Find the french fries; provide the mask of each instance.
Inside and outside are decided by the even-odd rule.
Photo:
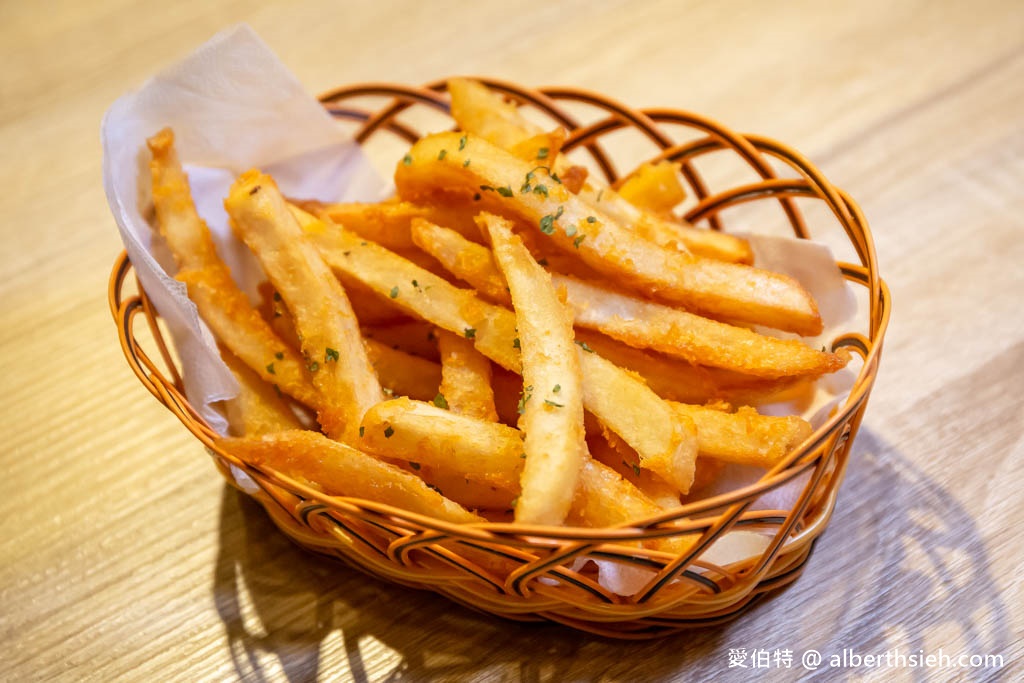
[[[746,240],[688,225],[671,213],[685,197],[679,165],[666,160],[643,165],[613,188],[602,186],[562,153],[567,131],[535,125],[513,105],[472,79],[453,79],[448,85],[458,130],[426,136],[415,143],[395,168],[396,197],[377,203],[329,203],[284,199],[272,178],[255,169],[239,176],[224,203],[236,235],[257,256],[269,281],[260,287],[265,302],[256,309],[232,279],[195,207],[168,129],[148,140],[157,226],[199,311],[221,346],[223,359],[239,383],[239,396],[225,404],[233,437],[218,439],[216,447],[257,471],[288,476],[327,495],[362,498],[458,524],[513,521],[524,525],[616,527],[665,514],[709,490],[717,476],[734,466],[775,467],[811,436],[811,425],[795,415],[771,418],[751,407],[770,402],[810,400],[817,378],[844,367],[849,357],[749,329],[753,324],[809,335],[822,329],[815,301],[794,279],[754,267]],[[691,535],[645,541],[643,546],[672,554],[686,551],[695,537]]]
[[[417,476],[311,430],[294,430],[254,437],[221,438],[217,442],[218,446],[255,467],[273,469],[331,495],[366,498],[453,523],[477,523],[485,520],[437,492]]]
[[[414,143],[406,159],[396,167],[395,182],[401,197],[412,201],[437,195],[480,196],[480,209],[513,217],[550,238],[551,243],[566,252],[576,254],[587,265],[637,291],[671,304],[679,304],[696,311],[746,323],[759,324],[801,334],[818,334],[823,327],[815,302],[799,284],[788,276],[743,265],[694,256],[657,245],[626,228],[612,216],[594,208],[568,191],[547,167],[526,162],[474,135],[444,132],[427,136]]]
[[[444,330],[438,330],[437,337],[440,356],[442,377],[439,391],[433,402],[456,413],[463,414],[496,423],[497,417],[491,378],[492,372],[490,361],[475,349],[472,342],[464,337]]]
[[[722,323],[666,306],[640,300],[594,283],[590,283],[568,276],[554,275],[554,283],[563,289],[577,326],[596,330],[637,348],[647,348],[680,357],[694,364],[726,369],[766,378],[813,376],[834,372],[846,364],[848,357],[813,349],[799,341],[760,335],[748,329]],[[505,304],[510,302],[507,285],[486,247],[470,242],[457,233],[425,221],[417,221],[413,227],[413,240],[456,276],[475,287],[482,295],[495,302]]]
[[[225,346],[265,381],[276,385],[284,392],[309,406],[315,406],[319,401],[319,395],[298,355],[274,333],[232,278],[230,271],[218,255],[208,228],[199,216],[192,199],[187,177],[182,168],[175,149],[173,131],[165,128],[147,141],[153,158],[150,164],[153,199],[160,233],[166,241],[179,267],[176,279],[184,283],[202,318]]]
[[[312,244],[308,242],[271,177],[250,170],[238,178],[224,204],[239,236],[254,252],[294,318],[307,368],[320,395],[317,407],[319,421],[328,435],[352,443],[359,423],[365,411],[383,399],[383,392],[363,345],[358,323],[343,289],[333,276]]]
[[[583,391],[580,364],[574,342],[571,314],[559,300],[548,273],[537,264],[519,239],[513,235],[509,222],[489,214],[483,214],[481,222],[491,241],[496,259],[508,283],[514,308],[521,347],[522,374],[524,383],[520,427],[525,433],[524,450],[526,456],[521,482],[522,492],[515,510],[515,521],[531,524],[561,524],[568,513],[581,466],[587,454],[583,423]]]

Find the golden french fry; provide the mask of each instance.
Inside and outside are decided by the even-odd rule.
[[[524,449],[526,456],[521,482],[522,491],[515,510],[515,521],[532,524],[560,525],[568,513],[581,466],[587,455],[583,426],[583,394],[581,370],[574,341],[571,313],[559,299],[548,273],[539,266],[512,231],[509,222],[496,216],[484,214],[481,223],[489,235],[495,259],[503,273],[510,289],[521,346],[521,360],[523,380],[523,409],[519,424],[525,435]]]
[[[493,389],[491,384],[492,370],[490,361],[474,347],[473,343],[462,335],[456,335],[445,330],[438,330],[437,334],[441,363],[441,385],[435,403],[456,413],[468,415],[483,420],[496,422],[498,418],[495,406]]]
[[[410,220],[429,216],[429,210],[425,207],[414,205],[407,202],[343,203],[323,204],[318,202],[298,201],[293,204],[315,215],[323,215],[361,237],[365,237],[391,249],[408,249],[414,246],[410,236]]]
[[[187,285],[189,296],[196,305],[200,315],[220,341],[265,381],[277,385],[285,393],[310,406],[315,406],[319,397],[298,355],[274,333],[233,279],[229,269],[218,256],[208,229],[195,208],[188,182],[173,145],[174,137],[171,129],[165,129],[147,141],[152,154],[151,169],[154,203],[160,232],[171,250],[180,269],[175,278]]]
[[[233,434],[240,436],[255,436],[293,429],[301,429],[302,425],[295,414],[279,394],[244,363],[225,348],[221,348],[221,357],[239,384],[239,396],[226,402],[229,423]]]
[[[587,441],[592,457],[612,469],[643,492],[651,501],[665,510],[674,510],[680,506],[680,494],[677,488],[669,484],[658,475],[649,470],[640,467],[639,457],[635,451],[614,434],[603,429],[592,420],[587,420],[586,427],[588,436]]]
[[[404,396],[419,400],[430,400],[437,395],[442,377],[441,367],[435,362],[401,351],[371,339],[366,339],[365,344],[368,357],[383,387],[393,395]]]
[[[396,305],[440,327],[473,339],[476,349],[501,366],[514,372],[522,372],[515,315],[507,309],[484,302],[471,291],[460,289],[372,242],[351,234],[339,226],[329,225],[308,214],[301,214],[305,232],[314,241],[326,261],[339,275],[358,280],[393,299]],[[691,425],[675,413],[640,380],[585,348],[578,352],[583,373],[584,403],[601,421],[637,450],[646,461],[673,473],[671,481],[685,491],[696,448]],[[417,286],[401,285],[415,279]]]
[[[458,414],[429,403],[400,398],[381,402],[370,409],[363,418],[359,444],[361,448],[376,455],[459,472],[477,481],[485,481],[506,489],[518,490],[518,474],[522,467],[523,446],[520,432],[512,427]]]
[[[823,326],[814,301],[798,282],[788,276],[743,265],[698,257],[660,246],[643,238],[571,193],[544,167],[531,165],[476,136],[453,133],[439,133],[419,139],[396,169],[395,182],[403,196],[414,199],[442,194],[481,194],[481,209],[517,217],[551,238],[550,242],[566,252],[577,254],[586,264],[636,290],[665,302],[684,305],[692,310],[747,323],[759,324],[804,334],[818,334]]]
[[[248,171],[233,184],[225,205],[235,230],[255,254],[294,318],[304,356],[321,400],[316,406],[320,423],[330,437],[353,443],[361,417],[368,408],[384,399],[381,387],[364,347],[357,320],[345,292],[316,249],[306,238],[271,177],[256,171]]]
[[[810,436],[813,430],[808,422],[796,416],[762,416],[752,407],[742,407],[732,413],[701,406],[670,403],[671,407],[679,414],[688,416],[696,424],[698,437],[698,449],[701,456],[731,462],[769,468],[775,465],[800,443]]]
[[[617,190],[619,195],[639,209],[661,214],[670,212],[686,198],[686,193],[678,178],[679,164],[662,160],[656,163],[645,162],[626,178]]]
[[[448,79],[447,86],[451,99],[450,112],[461,130],[474,133],[505,149],[511,149],[534,137],[544,133],[543,129],[523,118],[514,104],[507,102],[478,81],[462,78]]]
[[[845,366],[849,356],[816,350],[797,340],[775,338],[623,294],[606,287],[567,276],[553,275],[553,283],[564,290],[567,302],[573,310],[575,325],[597,330],[634,347],[649,348],[682,358],[694,364],[727,369],[757,377],[776,378],[795,376],[815,376],[833,372]],[[463,239],[458,233],[420,220],[413,228],[413,237],[419,246],[434,257],[453,274],[471,285],[489,299],[503,304],[508,302],[508,288],[488,248]]]
[[[476,289],[480,295],[495,303],[511,306],[511,296],[504,277],[494,260],[491,250],[482,245],[471,242],[454,231],[425,220],[417,220],[412,223],[412,240],[422,249],[436,259],[451,273]]]
[[[421,473],[436,467],[425,478],[455,499],[460,496],[475,501],[468,506],[501,509],[510,492],[514,495],[520,491],[519,478],[524,464],[522,432],[514,428],[452,413],[428,404],[396,398],[375,406],[364,418],[363,447],[369,451],[415,463]],[[661,514],[664,510],[637,488],[604,465],[586,457],[581,467],[578,483],[572,498],[569,519],[584,526],[614,526]],[[651,547],[671,551],[681,548],[679,539],[648,542]],[[462,471],[470,486],[460,486],[449,472]],[[390,436],[384,435],[390,427]]]
[[[263,469],[270,469],[307,483],[327,494],[364,498],[453,523],[472,523],[486,521],[440,494],[414,475],[319,433],[306,430],[296,430],[264,435],[260,437],[222,438],[217,440],[218,447],[247,463]]]

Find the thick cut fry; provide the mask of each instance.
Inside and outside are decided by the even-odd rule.
[[[522,372],[515,315],[507,309],[484,302],[471,291],[457,288],[391,252],[333,225],[329,225],[308,214],[300,214],[304,229],[320,250],[325,259],[339,275],[358,280],[380,292],[392,297],[396,305],[440,327],[473,339],[476,349],[505,369]],[[683,475],[672,481],[685,490],[687,462],[691,462],[697,448],[690,427],[639,379],[593,353],[580,349],[579,356],[583,375],[584,405],[603,423],[618,434],[650,463],[679,463],[671,469]],[[419,286],[409,287],[402,284],[415,279]]]
[[[755,409],[743,406],[734,414],[706,407],[672,403],[672,408],[679,414],[689,416],[697,426],[699,455],[729,462],[770,468],[782,459],[796,446],[810,436],[813,430],[808,422],[796,416],[775,417],[759,415]]]
[[[639,209],[651,211],[655,213],[667,213],[684,200],[687,195],[678,178],[679,165],[668,161],[661,161],[656,163],[643,163],[618,186],[618,194]]]
[[[528,121],[520,114],[516,105],[508,102],[478,81],[462,78],[452,78],[447,81],[448,91],[451,97],[451,114],[460,129],[480,136],[503,149],[510,150],[524,143],[528,140],[544,133],[542,128]]]
[[[217,446],[245,462],[263,469],[271,469],[296,479],[304,481],[327,494],[364,498],[453,523],[474,523],[486,521],[438,493],[416,476],[339,442],[331,440],[318,432],[299,430],[254,437],[217,439]]]
[[[655,393],[664,398],[691,404],[703,404],[710,401],[723,400],[733,404],[751,405],[800,400],[807,396],[814,382],[806,377],[772,380],[758,379],[725,370],[696,366],[681,360],[631,347],[594,331],[577,329],[577,338],[617,365],[637,374]]]
[[[457,414],[429,403],[399,398],[382,402],[369,410],[363,418],[360,445],[362,449],[382,457],[394,458],[459,472],[478,481],[485,481],[506,489],[518,490],[518,478],[523,462],[523,446],[520,431],[505,425]]]
[[[571,314],[559,299],[548,273],[539,266],[512,231],[509,222],[495,216],[485,215],[483,221],[491,240],[494,256],[508,283],[513,303],[521,344],[524,407],[519,426],[525,434],[524,448],[526,456],[521,482],[522,491],[515,510],[515,521],[524,523],[557,525],[563,522],[570,508],[580,469],[587,455],[583,423],[583,392],[581,370],[574,343]]]
[[[279,394],[244,363],[226,349],[221,348],[221,356],[239,384],[239,395],[227,402],[228,420],[233,434],[240,436],[255,436],[293,429],[301,429],[302,425],[295,414]]]
[[[510,492],[514,495],[520,492],[519,477],[524,465],[522,432],[514,428],[454,414],[431,405],[402,399],[395,399],[375,406],[365,417],[363,447],[370,451],[416,463],[421,472],[432,466],[447,472],[466,467],[466,475],[476,487],[467,494],[457,493],[454,487],[450,495],[483,495],[481,502],[499,500]],[[614,526],[661,514],[665,511],[637,488],[604,465],[587,457],[581,467],[569,514],[573,523],[588,526]],[[679,551],[679,538],[650,542],[652,547],[668,551]],[[479,485],[491,482],[492,493],[480,492]],[[383,436],[390,426],[391,437]],[[449,490],[437,483],[446,494]]]
[[[636,452],[615,435],[602,427],[593,420],[586,421],[588,447],[593,458],[614,470],[621,476],[639,489],[656,504],[665,510],[674,510],[680,506],[680,494],[678,490],[652,471],[639,467],[639,457]]]
[[[225,206],[240,237],[254,252],[294,318],[307,365],[322,399],[317,406],[318,418],[326,433],[333,438],[353,442],[362,416],[368,408],[383,399],[383,392],[363,344],[358,324],[346,294],[313,245],[309,242],[281,196],[272,178],[257,171],[248,171],[233,184]]]
[[[459,133],[440,133],[424,137],[411,147],[408,162],[397,165],[394,181],[403,197],[415,199],[438,194],[481,194],[481,208],[516,217],[532,225],[566,253],[574,253],[595,270],[620,280],[624,285],[668,303],[681,304],[693,310],[746,323],[760,324],[803,334],[818,334],[823,326],[814,301],[794,278],[744,265],[697,257],[663,247],[644,239],[571,193],[543,168],[532,165],[474,135],[461,145]]]
[[[416,217],[424,218],[430,214],[427,208],[405,202],[349,203],[321,204],[317,202],[300,202],[294,204],[315,215],[324,215],[332,221],[361,236],[372,240],[391,249],[408,249],[414,246],[410,237],[410,221]]]
[[[265,381],[277,385],[285,393],[309,406],[316,406],[319,396],[297,354],[278,338],[234,281],[228,268],[218,256],[208,229],[198,214],[192,199],[188,181],[173,146],[174,136],[168,128],[147,141],[153,156],[150,166],[153,186],[153,197],[160,232],[170,248],[180,269],[175,278],[184,283],[202,318],[221,342]]]
[[[573,310],[575,325],[597,330],[634,347],[649,348],[682,358],[694,364],[727,369],[757,377],[774,378],[797,376],[816,376],[833,372],[845,366],[848,356],[818,351],[797,340],[779,339],[616,292],[611,289],[567,276],[553,275],[554,283],[565,290],[566,300]],[[490,300],[508,304],[508,288],[488,249],[464,239],[457,233],[421,220],[413,228],[413,237],[419,246],[432,255],[456,276],[470,284]]]
[[[430,400],[436,396],[442,379],[441,367],[437,363],[396,349],[371,339],[366,339],[365,343],[367,354],[382,386],[392,394],[420,400]]]
[[[748,243],[740,238],[716,231],[700,229],[676,220],[668,221],[633,204],[610,188],[583,182],[584,178],[574,178],[574,168],[564,156],[552,157],[528,154],[530,140],[541,134],[541,128],[526,119],[515,106],[505,103],[501,97],[478,82],[465,79],[452,79],[448,84],[452,99],[452,114],[461,130],[479,136],[526,161],[546,165],[556,172],[572,194],[579,194],[583,201],[662,246],[721,260],[750,264],[753,256]]]
[[[453,412],[488,421],[496,422],[498,418],[496,412],[493,389],[491,384],[492,374],[491,362],[474,347],[473,343],[462,335],[456,335],[445,330],[438,330],[437,334],[441,361],[441,383],[438,396],[435,401]]]

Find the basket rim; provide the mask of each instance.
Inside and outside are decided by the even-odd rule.
[[[359,497],[326,495],[273,470],[253,467],[218,447],[215,434],[172,381],[163,376],[134,339],[134,318],[141,312],[154,331],[167,366],[176,371],[156,326],[157,314],[139,282],[137,295],[125,297],[124,287],[132,265],[125,251],[115,260],[108,283],[108,301],[125,357],[141,382],[210,450],[233,465],[260,471],[269,479],[333,509],[353,506],[453,537],[473,537],[490,543],[511,537],[528,537],[532,543],[542,540],[575,542],[583,546],[675,534],[689,526],[703,527],[698,516],[718,509],[717,520],[729,518],[731,527],[757,497],[812,468],[816,459],[807,457],[829,440],[845,439],[851,430],[838,430],[867,400],[876,377],[883,341],[891,313],[891,298],[888,287],[880,275],[870,229],[857,204],[846,193],[832,185],[811,162],[790,147],[765,137],[737,135],[710,119],[679,109],[652,109],[639,111],[639,120],[651,129],[654,120],[668,116],[702,121],[721,138],[743,140],[743,148],[756,155],[763,148],[795,159],[813,174],[808,183],[779,187],[792,193],[807,192],[828,202],[855,245],[847,220],[862,231],[866,248],[857,250],[862,264],[838,263],[846,280],[865,286],[870,291],[869,336],[849,334],[838,341],[855,349],[864,360],[845,403],[822,425],[754,483],[710,498],[691,502],[671,512],[600,529],[563,526],[526,525],[509,522],[456,524]],[[340,115],[331,105],[341,98],[368,95],[391,95],[395,100],[376,115],[362,118],[363,111],[351,110],[341,112],[342,117],[363,119],[365,125],[355,139],[361,143],[387,116],[416,102],[446,109],[441,93],[447,79],[416,87],[384,82],[351,84],[325,92],[318,98],[332,115]],[[609,98],[577,87],[547,87],[531,90],[507,81],[484,77],[477,79],[513,96],[546,106],[549,113],[557,109],[554,99],[574,99],[603,105],[611,111],[637,112]],[[576,124],[570,134],[597,130],[593,124],[586,129]],[[662,527],[684,519],[690,523],[684,526]],[[646,549],[643,554],[674,556]],[[766,182],[778,181],[769,170]],[[579,134],[576,139],[585,144],[586,138]],[[777,512],[792,515],[793,509]],[[705,534],[716,527],[713,522]],[[717,211],[713,205],[704,210]]]

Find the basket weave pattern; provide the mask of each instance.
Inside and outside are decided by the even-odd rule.
[[[563,151],[586,155],[611,184],[619,178],[614,164],[602,144],[603,137],[628,127],[648,138],[655,151],[650,158],[680,161],[689,192],[697,201],[684,218],[721,230],[721,210],[746,202],[778,203],[796,236],[811,237],[794,197],[822,201],[845,231],[861,262],[839,264],[847,281],[868,291],[868,335],[849,333],[832,341],[833,349],[844,345],[863,357],[863,364],[846,404],[803,445],[752,485],[626,526],[606,529],[534,527],[512,524],[454,525],[363,499],[326,496],[276,472],[253,467],[214,447],[215,435],[185,398],[180,378],[144,291],[126,292],[131,264],[123,254],[111,274],[109,299],[125,355],[139,380],[205,444],[228,483],[235,483],[232,466],[248,474],[260,488],[255,496],[281,529],[304,547],[345,561],[373,575],[405,585],[433,590],[472,608],[518,620],[550,620],[595,633],[622,638],[644,638],[733,619],[761,595],[796,580],[829,519],[847,463],[850,445],[860,423],[876,373],[889,312],[889,295],[878,274],[870,231],[858,207],[797,152],[769,139],[735,133],[714,122],[687,112],[661,109],[635,110],[600,96],[566,87],[532,90],[484,78],[482,82],[529,107],[571,132]],[[447,114],[448,105],[443,81],[417,88],[387,84],[364,84],[331,91],[320,98],[331,115],[354,124],[356,141],[365,144],[376,136],[395,135],[412,143],[421,135],[402,115],[409,109],[426,107]],[[771,533],[771,541],[762,555],[724,568],[701,558],[705,550],[731,528]],[[761,180],[711,192],[693,162],[710,153],[736,154]],[[588,558],[644,569],[651,579],[632,597],[618,596],[599,583]],[[756,498],[801,476],[807,479],[791,510],[749,510]],[[699,534],[699,541],[682,557],[642,548],[638,540],[683,534]],[[134,331],[140,315],[147,321],[157,355],[145,351]],[[591,123],[580,124],[571,112],[582,105],[598,114]],[[796,177],[777,178],[770,160],[790,168]],[[365,103],[385,97],[385,104],[375,109]]]

